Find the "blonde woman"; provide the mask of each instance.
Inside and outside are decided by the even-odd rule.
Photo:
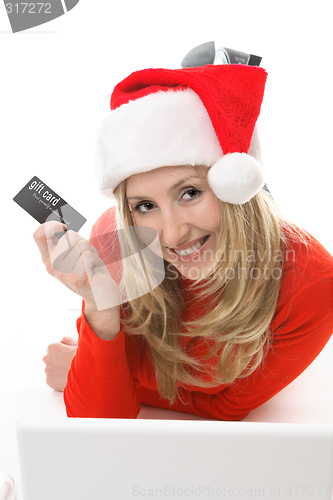
[[[47,271],[83,298],[83,311],[77,322],[78,343],[68,337],[50,347],[45,357],[47,384],[63,391],[68,415],[75,417],[103,417],[136,418],[140,410],[140,403],[225,420],[239,420],[287,386],[313,361],[328,341],[333,331],[333,258],[312,236],[281,219],[265,186],[255,126],[260,110],[267,73],[261,68],[239,65],[209,66],[178,70],[151,69],[135,72],[115,87],[111,100],[111,115],[101,126],[98,136],[97,179],[100,191],[116,201],[116,205],[103,214],[93,227],[90,243],[69,230],[59,241],[53,235],[62,229],[58,222],[49,222],[39,227],[34,236]],[[128,256],[139,230],[148,227],[157,233],[164,278],[155,280],[156,261],[141,272],[135,259],[122,258],[120,281],[116,279],[110,265],[110,252]],[[145,274],[149,290],[141,286]]]

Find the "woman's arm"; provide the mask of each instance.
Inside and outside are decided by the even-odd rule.
[[[109,341],[114,340],[121,331],[120,322],[120,310],[119,306],[100,311],[93,309],[87,310],[87,308],[85,309],[84,314],[87,322],[90,327],[99,338],[103,340]]]
[[[133,377],[130,371],[126,354],[125,337],[123,329],[111,340],[102,339],[93,331],[86,318],[83,311],[77,322],[77,326],[79,335],[78,348],[70,368],[64,393],[64,399],[68,416],[72,417],[99,418],[136,418],[140,410],[139,400],[137,394],[137,382]],[[106,323],[112,321],[111,316]]]

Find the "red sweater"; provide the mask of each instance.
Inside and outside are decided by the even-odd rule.
[[[153,361],[144,337],[127,335],[123,328],[113,341],[101,340],[89,327],[83,311],[77,322],[79,337],[78,348],[69,372],[64,396],[68,417],[121,418],[136,418],[140,410],[140,402],[152,406],[195,414],[208,418],[228,420],[238,420],[244,418],[250,411],[266,402],[300,375],[318,355],[328,341],[333,332],[333,258],[312,236],[309,248],[300,241],[291,241],[291,248],[284,263],[282,280],[278,303],[271,326],[272,344],[263,363],[247,378],[237,380],[231,384],[208,388],[181,385],[179,390],[181,398],[172,405],[158,393]],[[96,237],[111,229],[115,229],[114,207],[104,213],[93,226],[91,240],[96,247]],[[202,315],[208,303],[198,303],[194,292],[185,291],[186,305],[185,320],[196,319]],[[191,354],[203,356],[208,345],[199,338],[184,340]],[[103,251],[97,247],[103,260]],[[184,278],[184,284],[190,283]]]

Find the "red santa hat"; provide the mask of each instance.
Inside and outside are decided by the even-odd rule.
[[[134,72],[115,87],[111,97],[111,114],[100,126],[97,139],[96,176],[99,189],[106,196],[113,197],[113,191],[121,181],[135,174],[166,166],[191,165],[204,165],[209,167],[208,181],[217,198],[230,203],[239,204],[247,202],[264,186],[264,179],[257,139],[254,132],[262,101],[267,74],[263,68],[241,65],[207,65],[201,67],[178,69],[148,69]]]

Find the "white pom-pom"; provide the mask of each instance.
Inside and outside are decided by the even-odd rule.
[[[223,201],[234,204],[242,204],[250,200],[264,185],[264,176],[262,167],[256,159],[245,153],[230,153],[225,155],[220,159],[209,169],[208,176],[208,182],[216,196]]]

